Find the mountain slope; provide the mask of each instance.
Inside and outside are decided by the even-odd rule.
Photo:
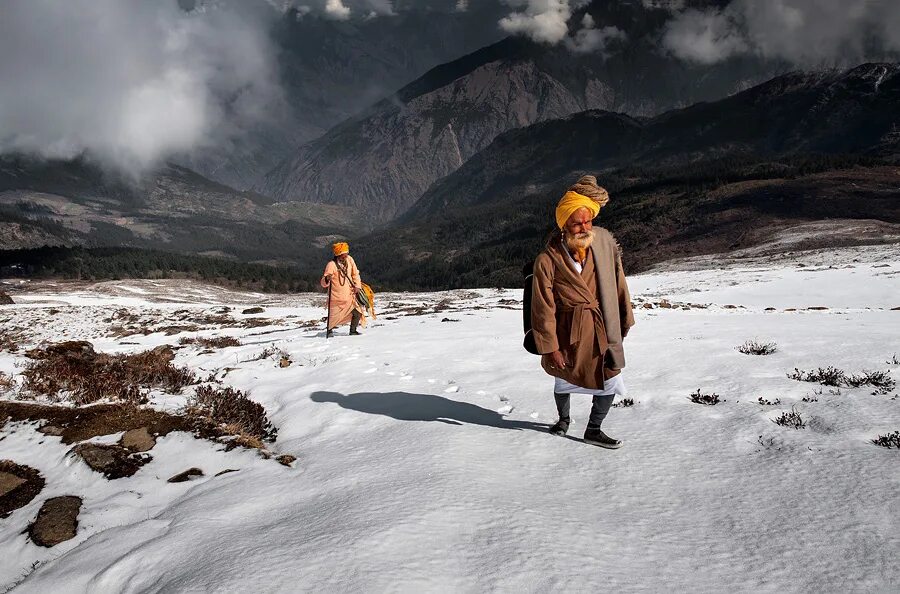
[[[499,2],[474,3],[468,11],[459,12],[449,2],[398,6],[394,15],[371,18],[355,17],[347,21],[337,21],[289,10],[275,24],[271,33],[283,95],[277,107],[252,129],[239,131],[231,143],[201,149],[179,161],[209,177],[240,189],[247,189],[259,183],[265,173],[293,154],[300,145],[311,140],[437,65],[454,59],[495,41],[502,36],[495,23],[505,9]]]
[[[550,228],[552,207],[566,186],[584,172],[597,173],[614,198],[601,214],[600,223],[612,229],[629,252],[630,265],[642,268],[684,252],[703,253],[728,250],[762,241],[791,222],[843,217],[900,223],[900,173],[894,165],[900,139],[900,65],[871,63],[845,72],[786,75],[724,100],[670,112],[646,121],[619,114],[591,111],[505,133],[457,171],[434,184],[420,201],[394,226],[361,240],[359,262],[375,272],[381,281],[410,287],[510,285],[519,282],[521,265],[538,251],[542,235]]]
[[[504,131],[590,109],[616,110],[643,117],[708,99],[716,99],[762,81],[783,69],[782,65],[750,59],[735,59],[713,66],[693,66],[661,54],[654,39],[669,13],[663,10],[646,9],[640,4],[594,3],[590,9],[597,22],[625,27],[629,37],[606,59],[600,53],[580,54],[563,47],[547,47],[521,39],[508,39],[436,68],[360,116],[338,125],[320,138],[308,144],[268,174],[259,191],[280,199],[345,204],[363,209],[376,221],[384,222],[406,211],[434,181],[452,172]]]
[[[353,213],[339,207],[298,203],[277,203],[269,198],[249,192],[239,192],[177,165],[168,165],[140,180],[128,180],[117,178],[86,161],[41,161],[19,156],[0,157],[0,237],[7,239],[5,249],[38,247],[45,245],[125,246],[220,255],[247,260],[304,263],[311,259],[317,260],[320,247],[329,235],[354,225]]]

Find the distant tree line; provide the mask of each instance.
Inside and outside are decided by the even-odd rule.
[[[43,247],[34,249],[0,250],[0,276],[14,277],[71,279],[93,281],[131,279],[162,279],[177,278],[194,279],[234,288],[268,292],[304,292],[317,290],[318,278],[316,273],[289,267],[278,267],[252,263],[245,263],[219,258],[134,248],[119,248]]]

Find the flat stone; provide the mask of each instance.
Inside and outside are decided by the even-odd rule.
[[[74,496],[62,496],[49,499],[44,502],[35,520],[29,527],[29,535],[34,543],[40,546],[50,547],[73,538],[77,532],[77,519],[82,503],[82,498]]]
[[[0,471],[0,497],[4,496],[20,486],[21,485],[27,483],[26,479],[7,472]]]
[[[191,468],[175,475],[166,481],[172,483],[177,483],[189,481],[193,477],[197,477],[204,476],[203,470],[196,468]]]
[[[265,309],[263,307],[259,307],[257,306],[258,307],[253,307],[242,310],[242,314],[250,315],[255,314],[260,314],[265,312]]]
[[[92,469],[103,474],[111,480],[130,476],[136,473],[138,469],[153,458],[146,454],[136,455],[118,445],[104,445],[89,443],[83,443],[74,447],[71,452],[81,458]]]
[[[133,452],[145,452],[150,450],[155,446],[156,441],[155,437],[151,435],[146,427],[140,427],[125,432],[120,442],[123,447]]]
[[[65,433],[65,429],[55,425],[50,424],[40,427],[38,430],[40,433],[51,436],[61,436]]]

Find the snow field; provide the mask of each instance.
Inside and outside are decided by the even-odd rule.
[[[346,337],[346,326],[328,341],[320,328],[273,327],[199,332],[238,336],[243,345],[206,354],[194,347],[179,349],[176,362],[250,392],[280,429],[275,451],[299,456],[293,468],[176,433],[163,438],[151,452],[155,459],[130,478],[108,481],[64,454],[69,448],[25,425],[4,428],[0,456],[38,468],[47,480],[44,493],[2,522],[0,577],[23,592],[68,592],[547,591],[602,589],[613,591],[894,591],[900,583],[899,453],[868,443],[876,435],[900,429],[900,400],[862,388],[830,393],[826,387],[789,380],[787,371],[833,365],[848,371],[899,369],[886,363],[900,348],[900,314],[898,265],[864,259],[851,267],[808,271],[794,262],[703,270],[663,270],[630,279],[635,300],[710,303],[708,309],[636,309],[637,324],[626,341],[626,379],[635,407],[612,409],[603,428],[626,443],[621,450],[607,451],[580,443],[590,398],[573,395],[573,426],[567,439],[544,432],[555,419],[551,380],[520,346],[521,313],[507,304],[519,291],[488,291],[382,296],[381,304],[397,303],[359,337]],[[92,302],[87,292],[49,317],[41,295],[2,314],[38,316],[48,336],[64,327],[68,337],[92,336],[98,350],[142,350],[180,338],[155,334],[106,339],[102,320],[125,294]],[[65,493],[84,497],[78,537],[48,550],[34,546],[21,533],[44,499]],[[298,322],[322,316],[316,296],[269,304],[263,317],[298,316]],[[747,356],[734,349],[748,339],[777,342],[776,354]],[[802,431],[779,426],[771,420],[794,407],[808,423]],[[282,370],[274,359],[251,360],[272,345],[289,354],[293,364]],[[693,404],[686,397],[697,388],[725,399],[715,407]],[[194,465],[207,476],[178,485],[164,479]],[[22,357],[1,353],[0,369],[13,373]],[[160,407],[178,408],[185,398],[157,395]],[[170,306],[146,299],[129,307],[167,311]],[[427,303],[421,316],[391,313]],[[814,305],[829,310],[784,312]],[[450,309],[427,313],[444,300]],[[761,407],[759,396],[781,404]],[[240,471],[213,476],[228,467]]]

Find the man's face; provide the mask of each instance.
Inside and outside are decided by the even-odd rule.
[[[592,230],[592,216],[590,211],[586,208],[580,208],[569,217],[564,229],[568,235],[574,237],[586,237]]]
[[[337,257],[339,262],[346,262],[348,254],[347,253],[343,253]]]

